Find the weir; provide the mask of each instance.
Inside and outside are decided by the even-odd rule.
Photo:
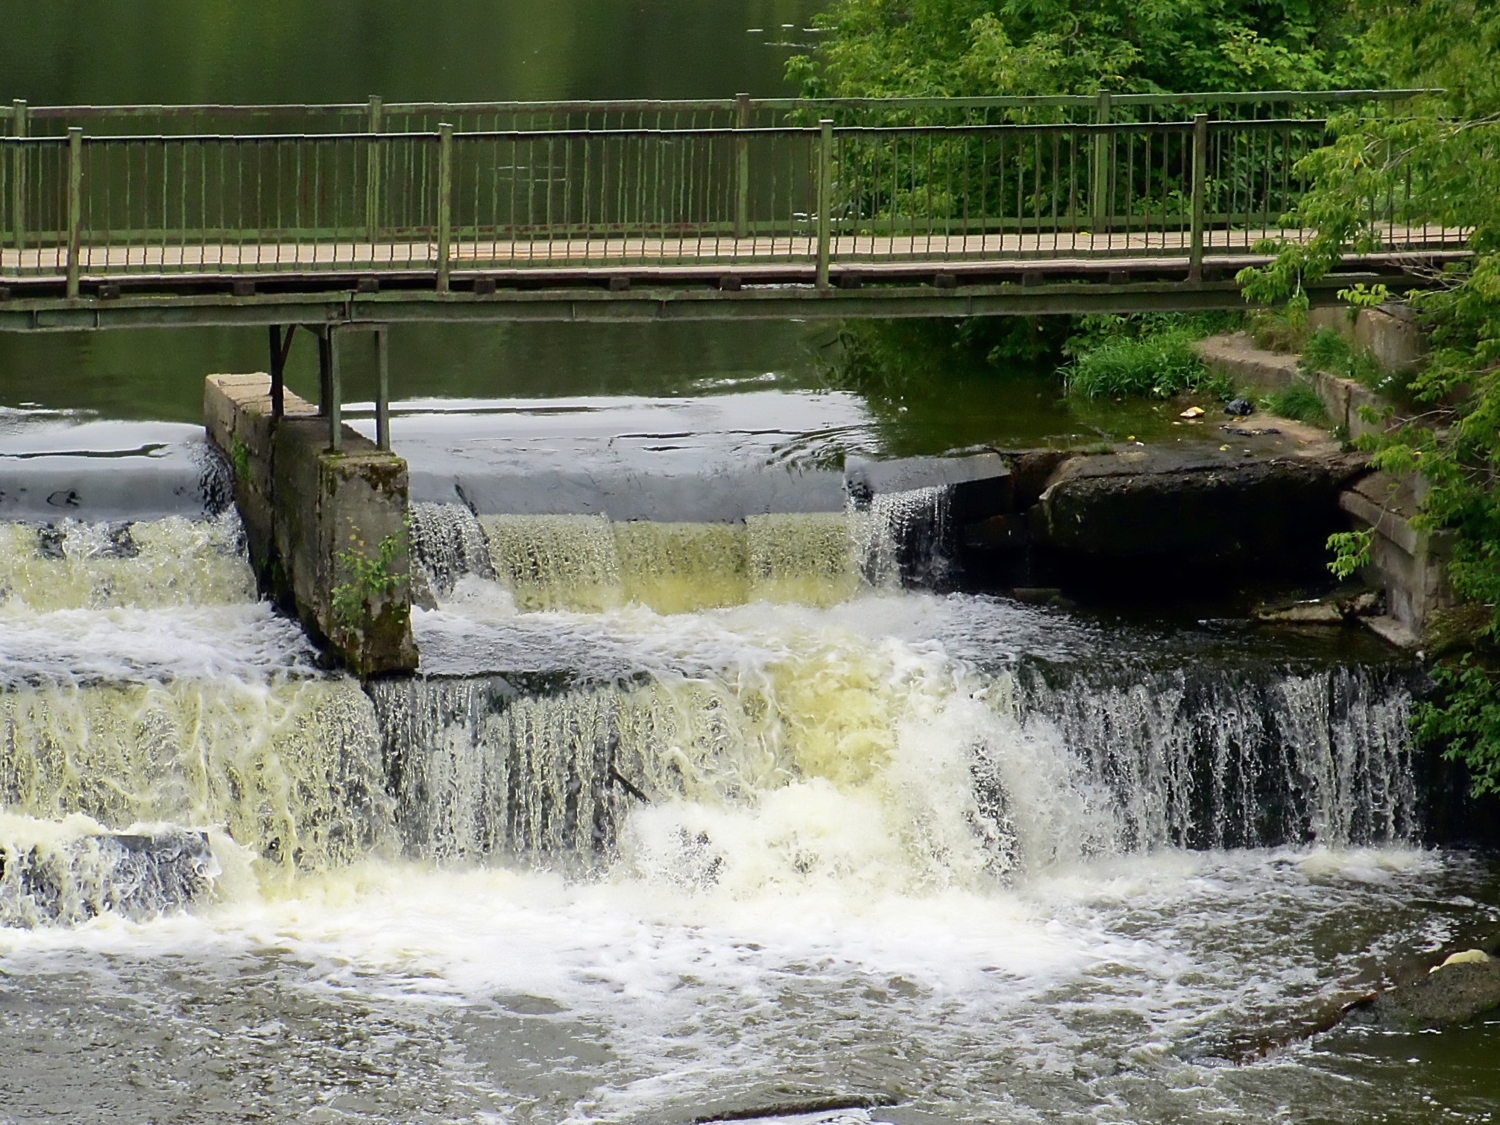
[[[734,104],[708,128],[444,121],[462,107],[371,107],[373,128],[351,133],[97,135],[109,113],[53,114],[0,145],[9,185],[49,185],[1,215],[0,330],[53,331],[185,323],[271,325],[269,373],[210,376],[204,391],[207,433],[129,444],[115,477],[45,449],[0,489],[0,1003],[20,1068],[58,1057],[48,1014],[63,1011],[87,1066],[128,1068],[121,1106],[155,1112],[159,1070],[219,1091],[206,1113],[635,1123],[808,1117],[808,1125],[915,1121],[1275,1117],[1294,1073],[1306,1113],[1327,1118],[1383,1098],[1408,1041],[1294,1044],[1440,947],[1489,943],[1495,893],[1491,861],[1455,851],[1454,780],[1412,742],[1411,717],[1429,686],[1414,659],[1363,631],[1249,621],[1228,592],[1294,585],[1322,567],[1367,466],[1321,434],[1222,426],[1211,442],[970,449],[934,458],[764,434],[708,465],[681,426],[607,426],[573,446],[537,426],[532,445],[489,458],[459,423],[440,442],[393,442],[383,327],[404,321],[933,315],[1239,305],[1233,280],[1285,205],[1258,154],[1322,137],[1321,96],[1284,116],[1153,121],[1181,104],[1101,97],[1044,106],[981,98],[973,119],[909,128],[861,117],[913,106],[836,106],[829,125],[745,118],[820,107]],[[346,173],[328,215],[305,214],[232,252],[201,213],[138,213],[117,169],[192,145],[230,165],[247,140],[279,160],[299,145]],[[1024,139],[1072,157],[1024,165],[1071,192],[1070,213],[899,210],[873,173],[922,152],[1015,158]],[[698,212],[646,211],[617,175],[669,150],[709,189]],[[565,177],[590,168],[588,211],[541,222],[501,208],[503,176]],[[1392,253],[1358,262],[1311,297],[1461,253],[1454,231],[1395,227]],[[379,354],[373,418],[345,418],[339,341],[373,328]],[[305,336],[319,348],[318,403],[285,386],[288,349]],[[1135,207],[1132,154],[1161,158],[1164,212]],[[1159,591],[1187,601],[1191,614],[1079,608],[1147,602]],[[760,171],[791,153],[793,195],[773,195]],[[56,196],[69,204],[45,240],[29,203]],[[1058,120],[1022,123],[981,116],[1061,107]],[[104,222],[111,199],[131,213],[118,241]],[[547,143],[584,161],[563,167],[538,155]],[[756,431],[742,398],[725,428]]]
[[[854,862],[820,850],[814,825],[788,826],[789,839],[758,838],[774,804],[832,803],[872,822],[904,858],[896,877],[922,880],[1017,876],[1076,859],[1177,847],[1258,847],[1305,840],[1340,846],[1420,839],[1423,800],[1404,723],[1417,682],[1410,667],[1227,655],[1210,667],[1169,651],[1148,667],[1101,652],[1050,611],[900,592],[902,573],[883,564],[906,524],[858,513],[801,518],[826,532],[810,541],[792,521],[734,532],[763,546],[686,552],[698,536],[665,526],[624,564],[577,566],[620,547],[608,523],[588,517],[504,521],[423,506],[416,514],[415,561],[436,601],[417,616],[425,668],[416,676],[357,683],[316,671],[293,646],[258,684],[194,672],[120,671],[83,682],[38,666],[0,695],[6,805],[19,816],[93,818],[57,840],[48,878],[20,873],[51,855],[42,844],[9,843],[8,916],[75,918],[119,900],[137,911],[170,908],[212,888],[207,845],[113,843],[98,825],[218,825],[217,848],[243,849],[284,870],[325,870],[374,853],[448,861],[509,857],[586,874],[626,864],[670,867],[683,880],[790,878],[798,865]],[[169,581],[162,604],[193,614],[223,585],[212,555]],[[134,893],[112,865],[150,866],[188,861],[168,890]],[[58,905],[82,846],[93,859],[79,906]],[[231,614],[256,613],[244,554]],[[25,588],[10,587],[8,609],[49,618],[67,610],[27,605]],[[653,590],[668,590],[657,615],[626,600],[625,590]],[[761,587],[745,581],[745,558],[775,559]],[[863,617],[884,618],[902,641],[862,627]],[[25,563],[26,547],[13,540],[5,561]],[[502,560],[505,551],[530,562],[524,573]],[[137,604],[140,586],[112,596]]]
[[[1140,625],[953,588],[972,564],[963,545],[991,508],[1039,503],[1036,465],[994,455],[979,475],[947,461],[850,462],[854,493],[840,510],[771,512],[718,522],[614,519],[604,512],[477,514],[456,502],[409,505],[415,672],[360,678],[330,667],[299,626],[260,600],[248,537],[235,510],[109,523],[8,524],[0,547],[0,933],[10,965],[35,964],[40,995],[69,997],[72,948],[105,948],[145,999],[178,997],[192,958],[227,958],[217,988],[248,988],[256,1035],[279,1036],[267,1020],[302,1020],[310,1043],[384,1022],[407,1050],[426,1042],[529,1067],[532,1048],[585,1055],[568,1090],[625,1084],[620,1067],[667,1074],[673,1049],[719,1058],[718,1036],[764,1059],[733,1085],[688,1077],[645,1110],[602,1108],[596,1118],[689,1121],[709,1099],[735,1113],[782,1103],[788,1066],[799,1098],[917,1099],[874,1073],[795,1069],[759,1022],[742,1016],[788,989],[813,1011],[792,1030],[803,1043],[829,1002],[855,1004],[867,1036],[897,1045],[911,1022],[952,1030],[957,1070],[969,1073],[959,1040],[995,1024],[1066,1048],[1076,1032],[1027,1016],[1063,993],[1085,1027],[1114,1012],[1123,1051],[1171,1037],[1173,1067],[1208,1074],[1338,990],[1367,956],[1367,930],[1431,934],[1430,912],[1392,923],[1393,897],[1432,889],[1436,790],[1407,726],[1422,680],[1416,666],[1357,631],[1325,639],[1231,622]],[[678,1029],[727,1013],[722,1032],[669,1037],[649,1018],[638,1036],[619,1009],[635,992]],[[1286,945],[1300,958],[1292,985],[1263,973],[1249,1014],[1239,967]],[[1313,909],[1315,926],[1350,948],[1325,971],[1292,920]],[[1122,991],[1149,1013],[1193,1007],[1164,1031],[1140,1031],[1118,1008]],[[550,1119],[571,1113],[552,1070],[534,1093]]]

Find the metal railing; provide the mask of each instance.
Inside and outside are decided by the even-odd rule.
[[[1188,120],[1198,113],[1241,119],[1324,117],[1333,108],[1356,107],[1397,114],[1414,98],[1442,91],[1405,89],[1399,90],[1255,91],[1166,94],[1113,94],[1108,91],[1085,95],[895,98],[753,98],[745,93],[729,99],[505,102],[388,102],[376,95],[361,103],[242,105],[29,106],[23,99],[0,105],[0,133],[13,136],[65,136],[69,127],[82,127],[89,135],[317,134],[435,132],[440,123],[452,123],[457,133],[566,130],[744,128],[812,123],[827,118],[839,125],[981,125],[1011,123],[1054,124]]]
[[[250,276],[329,273],[430,275],[445,290],[454,273],[603,270],[804,268],[826,286],[832,267],[1106,259],[1184,262],[1196,273],[1207,257],[1244,255],[1265,238],[1300,236],[1283,221],[1305,190],[1296,162],[1327,139],[1322,119],[1213,120],[1201,113],[1191,121],[970,125],[840,126],[827,119],[814,126],[460,131],[445,123],[433,132],[87,137],[78,125],[64,137],[0,138],[0,277],[65,279],[71,295],[83,281],[172,276]],[[1409,250],[1458,245],[1464,232],[1425,226],[1410,211],[1411,183],[1400,196],[1368,201],[1388,249]]]

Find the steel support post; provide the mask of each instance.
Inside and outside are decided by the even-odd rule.
[[[342,387],[338,338],[340,334],[336,328],[330,327],[326,330],[328,341],[329,367],[327,412],[329,428],[329,448],[336,452],[342,450]]]
[[[831,251],[831,192],[833,132],[833,120],[823,118],[820,122],[820,133],[818,151],[817,202],[817,238],[816,283],[819,289],[828,289]]]
[[[319,393],[318,404],[318,415],[327,416],[331,394],[331,341],[329,328],[316,329],[318,344]]]
[[[388,328],[385,324],[375,327],[375,342],[378,377],[376,401],[376,437],[378,449],[384,452],[390,452],[389,366]]]
[[[297,326],[294,324],[286,326],[284,336],[280,325],[269,325],[270,368],[271,384],[270,390],[272,417],[278,419],[283,418],[285,403],[285,369],[294,334]]]
[[[450,250],[453,188],[453,126],[449,123],[439,123],[436,237],[437,272],[436,281],[437,291],[445,293],[449,291]]]
[[[82,225],[83,131],[81,127],[73,126],[68,129],[67,177],[68,175],[66,294],[69,298],[78,298],[80,291],[81,229]]]
[[[1206,181],[1208,146],[1208,114],[1196,114],[1193,120],[1189,280],[1201,282],[1204,251],[1206,203]]]

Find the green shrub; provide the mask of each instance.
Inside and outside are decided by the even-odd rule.
[[[1191,325],[1134,336],[1109,336],[1077,353],[1073,362],[1063,370],[1067,391],[1089,398],[1169,397],[1185,391],[1210,389],[1220,393],[1228,392],[1224,381],[1209,374],[1191,345],[1203,334]]]
[[[1321,371],[1344,378],[1351,378],[1376,391],[1394,389],[1372,353],[1366,350],[1354,348],[1343,335],[1333,328],[1325,327],[1314,332],[1303,346],[1300,366],[1306,375]]]
[[[1262,399],[1260,405],[1265,411],[1296,421],[1326,427],[1330,419],[1325,405],[1313,385],[1301,380],[1294,380],[1292,383],[1269,394]]]

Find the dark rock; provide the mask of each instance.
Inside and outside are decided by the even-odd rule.
[[[1024,515],[1012,513],[992,517],[964,525],[961,532],[960,545],[967,550],[995,551],[1021,548],[1029,541],[1029,531]]]
[[[1324,597],[1262,604],[1251,615],[1262,622],[1342,624],[1383,612],[1383,598],[1381,592],[1373,588],[1342,589]]]
[[[1168,570],[1214,570],[1204,564],[1233,565],[1281,574],[1310,570],[1321,573],[1327,535],[1341,527],[1338,492],[1365,464],[1361,457],[1342,455],[1243,458],[1234,452],[1157,447],[1071,457],[1056,470],[1031,514],[1031,530],[1037,544],[1057,558],[1071,558],[1097,580],[1131,580],[1123,571],[1100,564],[1127,562],[1146,565],[1158,579]]]
[[[1419,979],[1398,986],[1353,1006],[1348,1017],[1355,1022],[1373,1023],[1396,1030],[1435,1028],[1464,1023],[1500,1006],[1500,960],[1485,957],[1471,961],[1449,961]]]
[[[1236,398],[1227,403],[1225,407],[1225,414],[1237,417],[1245,417],[1255,412],[1255,406],[1248,400],[1241,398]]]
[[[58,924],[74,926],[107,911],[142,920],[185,908],[210,890],[219,870],[205,832],[165,826],[146,832],[119,833],[88,831],[59,835],[43,822],[21,821],[21,831],[10,825],[0,846],[0,924],[17,925]]]
[[[1260,428],[1249,428],[1224,425],[1219,428],[1225,432],[1236,436],[1249,437],[1270,436],[1279,435],[1282,431],[1274,427]]]

